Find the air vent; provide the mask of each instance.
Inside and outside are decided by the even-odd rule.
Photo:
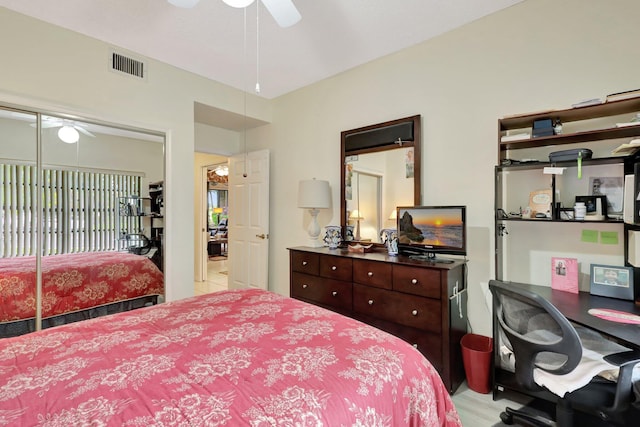
[[[111,70],[118,72],[123,73],[130,76],[142,79],[146,79],[146,70],[145,63],[136,59],[120,54],[116,52],[111,52],[111,56],[110,60],[111,66]]]

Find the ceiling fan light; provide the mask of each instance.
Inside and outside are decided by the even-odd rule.
[[[244,8],[248,6],[254,2],[254,0],[223,0],[224,3],[232,7],[237,8]]]
[[[215,170],[216,175],[221,176],[226,176],[229,174],[228,167],[226,166],[218,166]]]
[[[191,8],[195,6],[199,1],[200,0],[168,0],[169,3],[177,7],[184,8]]]
[[[65,125],[61,127],[58,131],[58,136],[63,142],[71,144],[78,142],[79,138],[79,133],[74,127]]]

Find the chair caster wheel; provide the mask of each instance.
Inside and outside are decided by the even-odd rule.
[[[503,413],[500,413],[500,418],[503,423],[508,425],[512,425],[513,423],[513,416],[509,413],[505,412],[501,412]]]

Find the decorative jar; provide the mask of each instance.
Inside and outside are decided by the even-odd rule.
[[[331,249],[336,249],[340,244],[342,240],[341,231],[341,226],[336,226],[331,225],[325,227],[326,230],[325,235],[323,240],[326,245]]]

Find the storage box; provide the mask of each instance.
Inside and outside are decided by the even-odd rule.
[[[578,160],[579,154],[582,159],[590,159],[592,156],[592,150],[588,149],[580,148],[582,149],[573,149],[554,152],[549,154],[549,161],[553,163],[557,162]]]

